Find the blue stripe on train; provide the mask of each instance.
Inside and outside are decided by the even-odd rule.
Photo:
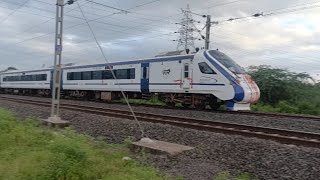
[[[235,94],[233,100],[238,101],[242,101],[244,98],[244,92],[243,88],[239,85],[234,77],[233,77],[223,68],[212,58],[206,53],[208,52],[204,52],[204,56],[208,59],[211,64],[231,82],[234,88]]]
[[[216,84],[200,83],[192,83],[192,85],[207,86],[225,86],[225,84]],[[180,83],[149,83],[149,85],[180,85]],[[141,83],[115,83],[117,84],[113,84],[116,85],[141,85]],[[85,83],[85,85],[109,85],[106,83]],[[64,83],[64,85],[78,85],[78,83]]]

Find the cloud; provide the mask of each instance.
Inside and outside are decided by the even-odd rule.
[[[259,1],[245,0],[229,4],[225,1],[189,0],[181,0],[171,1],[163,0],[139,7],[135,7],[148,2],[144,0],[130,1],[109,1],[95,0],[99,2],[124,9],[134,8],[127,14],[83,1],[79,1],[83,10],[91,25],[109,60],[114,61],[125,60],[136,58],[152,57],[162,52],[175,50],[177,44],[171,40],[179,38],[174,35],[166,35],[178,30],[179,26],[175,24],[181,20],[182,16],[180,8],[184,8],[188,4],[193,12],[201,14],[211,14],[213,21],[219,21],[231,18],[249,16],[258,12],[266,12],[283,8],[293,7],[307,2],[300,0],[293,1],[263,0]],[[218,48],[227,54],[243,66],[266,64],[287,68],[300,72],[305,71],[314,75],[319,74],[320,64],[319,60],[320,38],[320,26],[318,22],[320,13],[319,8],[259,18],[255,18],[241,22],[232,22],[212,27],[211,36],[211,48]],[[53,54],[55,23],[55,9],[54,2],[41,0],[30,0],[25,6],[9,17],[6,21],[1,23],[0,35],[0,70],[10,66],[15,66],[21,69],[30,69],[39,68],[44,64],[51,66],[53,59]],[[62,58],[65,63],[73,62],[79,64],[100,63],[104,61],[89,29],[82,17],[81,13],[76,4],[65,7],[64,53]],[[5,0],[0,2],[0,21],[21,4],[21,0]],[[193,14],[193,18],[202,22],[196,24],[197,28],[202,29],[206,19]],[[195,41],[196,46],[200,47],[204,46],[204,41]],[[115,12],[119,14],[109,16]],[[215,7],[220,4],[226,4]],[[95,21],[91,20],[101,18]]]

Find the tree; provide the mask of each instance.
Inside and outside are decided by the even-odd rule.
[[[261,97],[258,105],[252,107],[254,110],[272,112],[300,113],[307,114],[320,115],[320,83],[315,83],[311,76],[306,73],[297,73],[291,72],[285,69],[275,68],[270,66],[262,65],[260,66],[250,66],[248,72],[259,86],[261,94]]]
[[[261,93],[261,102],[274,105],[278,103],[283,100],[292,102],[297,101],[300,96],[300,90],[305,86],[311,86],[310,82],[314,82],[311,76],[305,73],[297,73],[291,72],[285,69],[275,68],[265,65],[261,65],[259,66],[253,66],[249,67],[249,73],[259,86]]]

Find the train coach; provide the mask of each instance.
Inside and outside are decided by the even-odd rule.
[[[206,50],[191,54],[176,55],[146,59],[119,62],[78,66],[64,67],[62,73],[62,97],[69,97],[93,99],[111,100],[118,99],[121,95],[121,89],[129,98],[139,98],[156,93],[161,100],[172,106],[177,103],[199,109],[204,108],[209,104],[212,109],[216,109],[225,102],[228,110],[250,110],[250,104],[257,102],[260,96],[260,92],[258,87],[251,77],[245,73],[243,69],[230,58],[223,53],[217,50]],[[43,69],[45,70],[25,71],[17,71],[4,73],[0,74],[0,82],[1,92],[5,93],[22,94],[45,95],[50,95],[52,76],[52,69]]]
[[[0,93],[15,94],[25,94],[36,95],[36,94],[44,96],[48,96],[51,94],[50,81],[52,69],[41,69],[43,70],[21,71],[15,71],[5,72],[0,74]]]

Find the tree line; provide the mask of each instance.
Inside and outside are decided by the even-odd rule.
[[[310,75],[306,73],[298,73],[292,72],[286,69],[277,68],[265,65],[258,66],[250,66],[248,72],[259,86],[261,92],[261,96],[258,104],[252,106],[253,111],[275,112],[292,113],[303,114],[320,115],[320,83],[316,83],[314,79]]]

